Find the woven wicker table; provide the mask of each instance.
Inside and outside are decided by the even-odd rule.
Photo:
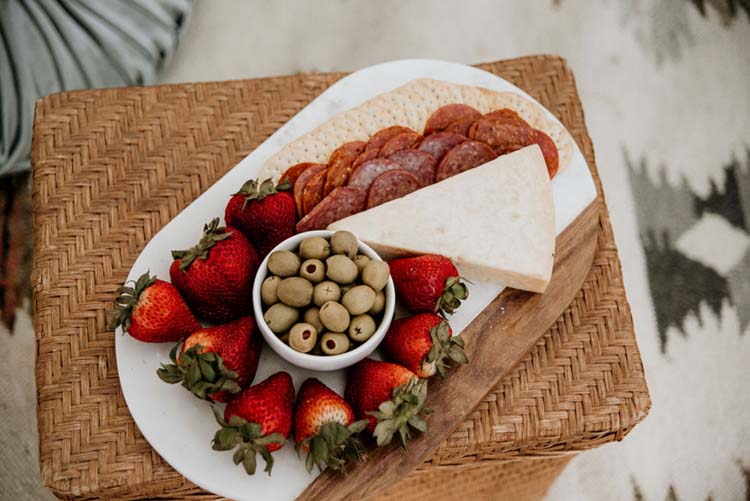
[[[106,328],[105,310],[142,248],[161,227],[305,105],[344,74],[303,75],[229,82],[70,92],[48,96],[37,103],[33,147],[34,267],[33,279],[37,356],[36,368],[41,471],[44,483],[60,497],[149,498],[213,498],[177,473],[157,455],[140,434],[127,409],[119,387],[112,332]],[[588,278],[572,304],[511,373],[485,399],[420,468],[381,497],[406,499],[457,498],[539,498],[575,452],[622,439],[648,412],[650,401],[605,203],[601,204],[599,246]],[[539,56],[479,65],[526,90],[560,118],[577,140],[592,170],[603,202],[603,194],[572,73],[558,57]]]

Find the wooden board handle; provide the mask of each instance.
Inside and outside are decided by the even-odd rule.
[[[429,430],[410,441],[408,450],[403,450],[395,444],[373,450],[365,462],[351,465],[343,475],[328,470],[319,475],[298,498],[328,501],[367,497],[384,488],[394,485],[425,461],[429,456],[457,426],[466,419],[487,394],[517,364],[567,307],[581,287],[591,267],[596,248],[599,218],[599,203],[596,199],[557,237],[555,263],[551,280],[545,294],[535,294],[507,288],[463,331],[469,363],[453,369],[442,383],[434,377],[429,387],[427,406],[435,411],[427,418]]]

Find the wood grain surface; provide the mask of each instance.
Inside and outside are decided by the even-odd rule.
[[[429,427],[428,431],[411,439],[408,450],[403,450],[394,443],[390,446],[373,450],[365,462],[352,465],[345,474],[337,474],[329,470],[323,473],[300,495],[299,499],[328,501],[367,497],[384,488],[394,485],[422,463],[450,432],[466,418],[483,398],[521,359],[568,306],[581,287],[591,267],[596,248],[599,218],[599,200],[589,205],[557,238],[555,262],[552,278],[545,294],[537,294],[506,288],[463,332],[469,364],[454,369],[442,383],[435,377],[430,383],[426,405],[435,411],[427,419]]]

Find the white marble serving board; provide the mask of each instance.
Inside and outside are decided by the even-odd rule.
[[[160,455],[180,473],[199,486],[218,495],[240,500],[284,500],[296,497],[316,476],[307,473],[297,457],[291,442],[274,454],[275,464],[271,478],[260,470],[254,477],[247,476],[241,467],[233,465],[230,453],[213,452],[209,444],[217,428],[209,404],[198,400],[178,385],[167,385],[158,379],[155,372],[162,362],[168,361],[169,344],[157,345],[138,342],[118,330],[115,343],[118,369],[123,394],[132,415],[143,435]],[[435,78],[457,83],[481,86],[499,91],[515,91],[531,99],[527,94],[503,79],[477,68],[449,62],[417,59],[388,62],[355,72],[332,85],[166,225],[146,246],[132,267],[128,280],[133,280],[147,270],[163,279],[169,279],[170,249],[190,247],[198,240],[203,224],[214,217],[223,215],[228,198],[246,179],[256,177],[265,161],[290,141],[311,130],[337,113],[358,105],[377,94],[389,91],[415,78]],[[552,180],[558,235],[596,196],[595,185],[581,152],[576,145],[572,163]],[[290,372],[297,387],[308,377],[315,376],[337,391],[343,392],[345,371],[316,373],[291,366],[265,346],[255,381],[260,381],[281,369]],[[477,283],[470,288],[470,297],[450,320],[455,333],[463,330],[503,288],[495,284]]]

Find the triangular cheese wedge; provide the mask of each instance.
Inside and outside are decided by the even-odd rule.
[[[551,277],[555,246],[555,220],[551,185],[543,156],[538,146],[533,145],[416,191],[408,195],[338,221],[328,226],[330,230],[348,229],[386,258],[412,254],[439,253],[451,258],[465,277],[478,281],[494,281],[514,288],[543,293]]]

